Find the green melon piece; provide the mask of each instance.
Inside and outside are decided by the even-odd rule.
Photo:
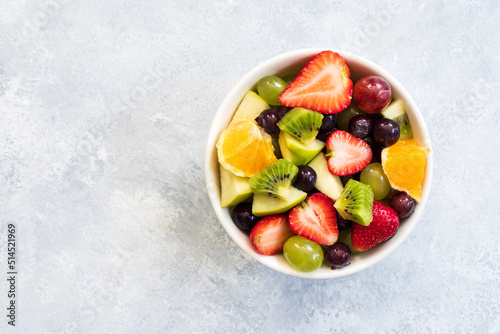
[[[221,207],[223,208],[233,206],[245,200],[251,196],[253,192],[249,184],[249,178],[237,176],[219,165],[220,174],[221,194]]]
[[[339,176],[333,174],[329,171],[326,158],[324,153],[319,153],[308,165],[315,170],[317,176],[315,188],[329,197],[335,202],[341,195],[343,191],[344,187]]]
[[[246,119],[255,120],[260,114],[263,111],[270,108],[269,104],[256,93],[250,90],[244,96],[242,101],[236,111],[231,121],[230,125],[239,120]]]

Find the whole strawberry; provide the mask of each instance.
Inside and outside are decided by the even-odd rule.
[[[363,226],[354,222],[352,225],[352,230],[351,239],[354,249],[359,252],[365,251],[389,239],[395,234],[399,227],[399,218],[397,214],[393,209],[375,201],[373,204],[373,221],[367,226]]]

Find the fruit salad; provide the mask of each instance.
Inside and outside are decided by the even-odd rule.
[[[299,73],[292,73],[282,77],[271,75],[261,78],[244,96],[227,128],[220,135],[216,145],[220,171],[221,207],[230,209],[232,219],[237,227],[248,234],[249,242],[257,253],[270,256],[282,253],[291,267],[302,272],[313,271],[324,265],[336,271],[350,264],[351,258],[388,240],[414,211],[421,198],[428,149],[420,146],[413,137],[412,127],[403,102],[393,98],[390,85],[384,78],[373,75],[365,76],[353,83],[349,68],[340,54],[330,51],[323,51],[314,56]]]

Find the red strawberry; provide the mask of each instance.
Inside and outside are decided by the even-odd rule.
[[[301,107],[314,110],[322,113],[329,114],[337,113],[343,110],[350,104],[353,91],[353,84],[350,78],[350,72],[343,58],[337,53],[330,51],[323,51],[312,58],[279,96],[279,101],[281,105],[292,107]]]
[[[372,152],[370,146],[363,140],[354,136],[346,131],[338,130],[331,133],[326,142],[326,148],[327,152],[326,156],[328,160],[328,167],[331,173],[340,176],[355,174],[365,168],[370,162],[372,158]]]
[[[399,227],[399,218],[397,214],[393,209],[375,201],[373,204],[373,220],[367,227],[356,223],[352,224],[351,240],[353,246],[356,251],[361,252],[365,251],[387,240],[395,234]]]
[[[325,245],[331,245],[337,241],[338,237],[338,233],[336,211],[333,205],[333,201],[327,196],[321,193],[316,193],[307,197],[304,202],[292,209],[289,214],[290,228],[299,235],[317,243]]]
[[[290,229],[287,214],[281,214],[279,215],[273,215],[262,218],[252,229],[250,233],[250,242],[252,246],[259,254],[268,255],[273,255],[281,251],[282,251],[285,241],[295,233]]]

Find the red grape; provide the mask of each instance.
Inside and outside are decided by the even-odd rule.
[[[356,82],[353,89],[353,100],[356,106],[361,110],[367,113],[373,114],[381,111],[390,103],[392,96],[391,87],[384,79],[378,76],[371,75],[363,77]]]

